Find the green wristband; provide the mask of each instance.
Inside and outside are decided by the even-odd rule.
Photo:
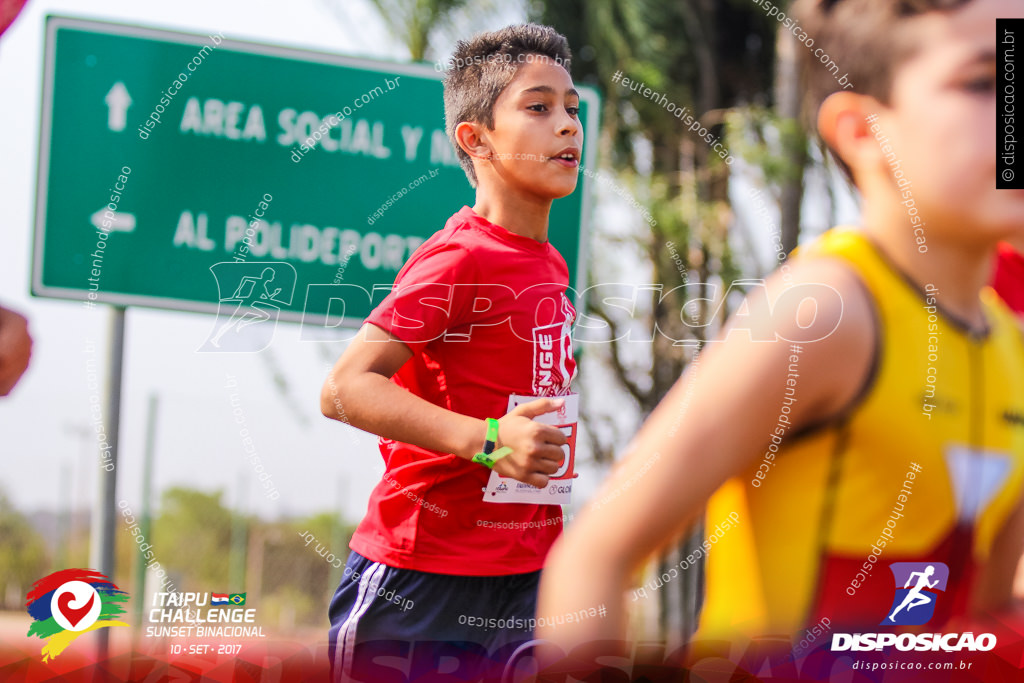
[[[475,454],[472,459],[473,462],[485,465],[489,468],[492,468],[497,461],[513,452],[513,448],[505,446],[499,449],[490,454],[486,454],[482,452]]]
[[[487,429],[483,451],[484,454],[491,454],[495,448],[498,436],[499,422],[493,418],[486,418]]]
[[[476,463],[483,464],[489,468],[493,467],[495,462],[511,453],[512,449],[508,447],[504,447],[495,451],[498,434],[499,425],[498,420],[491,418],[486,418],[487,430],[483,450],[473,456],[472,461]]]

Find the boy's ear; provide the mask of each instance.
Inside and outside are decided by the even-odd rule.
[[[489,158],[491,154],[491,150],[484,137],[483,126],[478,123],[463,121],[456,126],[454,136],[457,143],[470,157],[482,160]]]
[[[867,119],[878,113],[884,108],[875,98],[857,93],[841,91],[832,94],[823,102],[819,110],[817,123],[819,132],[824,140],[852,170],[855,177],[867,171],[876,170],[883,161],[881,146],[872,129],[879,122]]]

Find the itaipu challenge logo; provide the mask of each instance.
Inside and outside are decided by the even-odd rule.
[[[51,574],[37,581],[27,596],[26,605],[28,613],[34,620],[29,629],[27,636],[37,636],[45,641],[42,648],[43,662],[51,660],[63,652],[76,638],[84,633],[106,627],[129,625],[115,618],[124,613],[123,603],[128,599],[128,594],[121,590],[102,573],[88,569],[66,569]]]

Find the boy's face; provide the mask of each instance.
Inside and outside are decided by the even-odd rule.
[[[488,176],[486,170],[492,170],[509,189],[544,199],[554,199],[566,196],[575,190],[584,132],[578,117],[579,96],[566,69],[546,57],[531,54],[531,60],[521,65],[515,77],[499,96],[494,105],[494,130],[480,126],[483,138],[490,150],[491,161],[477,164],[478,175],[482,180]],[[490,165],[491,169],[480,169],[485,164]]]
[[[996,190],[996,18],[1020,16],[1021,0],[975,0],[952,13],[933,12],[907,22],[918,51],[894,71],[890,104],[879,113],[879,120],[911,185],[900,191],[902,201],[908,201],[905,192],[909,191],[929,228],[943,231],[966,245],[988,245],[996,237],[1024,236],[1024,191]]]

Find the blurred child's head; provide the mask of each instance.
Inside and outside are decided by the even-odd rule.
[[[810,108],[816,116],[819,130],[837,161],[868,201],[902,205],[908,216],[922,216],[927,222],[919,234],[955,234],[958,241],[987,245],[1024,229],[1024,193],[996,189],[996,17],[1020,16],[1021,0],[799,0],[793,10],[812,43],[799,45]]]
[[[569,74],[570,53],[566,39],[552,28],[532,23],[479,34],[468,40],[459,42],[449,62],[444,81],[444,96],[446,129],[471,184],[476,188],[479,182],[505,183],[518,191],[550,199],[564,196],[575,190],[583,133],[578,116],[579,98]],[[565,149],[575,160],[557,159]]]

